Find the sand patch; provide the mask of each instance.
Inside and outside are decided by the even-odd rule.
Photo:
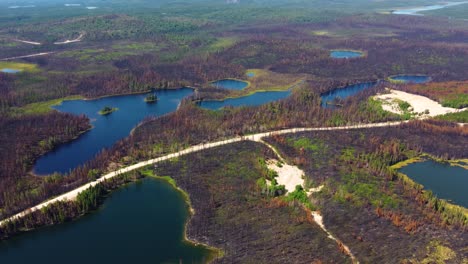
[[[314,193],[320,192],[324,187],[324,185],[321,185],[317,187],[311,188],[307,191],[307,195],[310,196]]]
[[[303,187],[305,183],[303,177],[304,179],[304,172],[300,169],[298,167],[279,162],[278,160],[273,159],[267,161],[267,165],[269,169],[274,171],[279,175],[276,179],[279,185],[284,185],[286,190],[289,192],[293,192],[298,184]],[[277,165],[282,164],[279,166]]]
[[[421,114],[419,118],[431,117],[439,115],[443,115],[449,113],[460,112],[465,110],[468,108],[461,109],[457,109],[448,107],[444,107],[439,103],[427,97],[396,90],[389,89],[385,89],[391,93],[385,94],[380,94],[375,96],[374,99],[382,101],[382,108],[387,111],[398,114],[402,114],[403,112],[400,108],[398,104],[398,100],[404,101],[410,104],[411,106],[410,112],[414,114]]]

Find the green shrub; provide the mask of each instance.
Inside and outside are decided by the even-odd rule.
[[[447,99],[442,102],[442,105],[445,107],[457,108],[459,109],[463,108],[468,107],[468,94],[457,94],[455,98],[451,99]]]
[[[77,202],[81,212],[84,213],[88,212],[93,209],[97,208],[98,204],[99,204],[99,200],[104,193],[104,188],[100,185],[102,184],[98,184],[94,186],[92,186],[82,192],[80,192],[77,196],[76,202]]]
[[[403,112],[407,112],[411,106],[408,102],[404,101],[400,101],[399,99],[398,103],[399,107]]]
[[[464,111],[455,113],[451,113],[439,116],[436,117],[436,119],[444,120],[453,122],[468,123],[468,110],[466,110]]]
[[[301,185],[297,185],[294,191],[289,193],[285,198],[286,201],[297,201],[304,205],[306,207],[311,210],[315,210],[315,209],[310,200],[306,192]]]

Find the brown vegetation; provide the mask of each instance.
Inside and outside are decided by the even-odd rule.
[[[158,164],[155,172],[159,175],[169,175],[176,181],[177,185],[189,194],[191,204],[195,212],[188,225],[187,233],[189,238],[220,248],[225,254],[222,258],[215,260],[215,263],[230,263],[234,262],[251,263],[309,263],[313,261],[327,263],[344,263],[348,260],[345,254],[340,253],[334,241],[328,238],[325,232],[310,219],[310,213],[305,211],[301,205],[289,206],[275,198],[271,200],[263,195],[255,183],[262,171],[259,165],[258,158],[275,155],[261,144],[245,142],[208,150],[202,153],[195,153],[181,158],[177,161],[170,161]]]
[[[436,239],[444,242],[456,251],[460,251],[467,238],[466,227],[468,221],[461,211],[450,210],[446,204],[427,192],[423,192],[421,187],[407,182],[387,167],[397,162],[418,155],[423,152],[442,158],[463,158],[468,144],[467,130],[451,123],[435,121],[416,121],[393,128],[379,128],[362,130],[311,132],[268,138],[267,141],[278,148],[289,161],[300,162],[299,166],[306,172],[306,181],[316,186],[325,185],[325,190],[312,196],[312,201],[320,210],[324,217],[324,224],[346,244],[350,246],[359,261],[373,263],[377,257],[381,262],[391,262],[397,259],[406,259],[415,254],[424,258],[423,250],[431,240]]]
[[[0,187],[0,201],[1,215],[4,216],[25,208],[48,198],[57,192],[52,191],[60,186],[52,176],[50,179],[41,179],[27,175],[30,170],[35,159],[41,155],[51,150],[57,145],[71,140],[90,127],[88,118],[84,116],[77,116],[55,112],[49,114],[37,116],[28,116],[16,118],[4,117],[0,116]]]

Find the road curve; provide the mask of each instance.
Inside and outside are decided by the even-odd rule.
[[[390,122],[367,124],[362,124],[346,126],[334,127],[301,128],[295,128],[279,130],[269,132],[240,136],[225,140],[195,145],[186,149],[160,157],[140,162],[130,166],[122,168],[104,175],[98,179],[59,196],[44,202],[3,220],[0,222],[0,226],[8,222],[24,216],[58,201],[69,200],[74,200],[79,193],[97,184],[106,180],[128,172],[167,160],[200,151],[216,147],[243,141],[252,141],[261,143],[272,149],[277,153],[272,146],[263,141],[262,138],[271,136],[287,134],[292,134],[301,132],[322,131],[348,130],[353,129],[371,128],[397,126],[408,121],[398,121],[396,122]]]
[[[84,33],[80,33],[80,34],[77,38],[70,40],[61,41],[55,42],[52,44],[59,45],[67,44],[71,43],[80,42],[84,36],[86,34]]]

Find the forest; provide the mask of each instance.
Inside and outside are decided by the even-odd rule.
[[[69,141],[75,138],[90,128],[89,119],[84,116],[77,116],[54,112],[44,115],[18,118],[4,117],[0,116],[0,144],[1,148],[0,157],[2,161],[0,164],[0,171],[1,179],[0,183],[2,206],[0,211],[2,216],[18,210],[18,208],[23,208],[39,202],[47,198],[56,193],[56,189],[60,187],[59,178],[53,175],[44,180],[31,175],[30,174],[34,160],[49,151],[53,150],[55,146]]]
[[[306,171],[307,181],[314,186],[325,184],[324,191],[312,199],[312,203],[324,214],[325,224],[330,227],[333,233],[342,234],[341,238],[345,243],[353,245],[358,259],[365,262],[374,262],[374,257],[390,260],[394,258],[402,260],[406,258],[410,262],[424,261],[428,254],[423,249],[435,240],[456,251],[466,239],[466,227],[468,220],[463,209],[453,211],[438,206],[430,192],[423,192],[421,186],[415,186],[413,182],[407,182],[387,166],[418,155],[422,152],[438,157],[449,158],[461,158],[466,154],[467,130],[439,121],[409,123],[396,128],[381,128],[369,130],[356,130],[345,132],[316,132],[274,137],[267,140],[286,154],[289,160],[298,165]],[[424,255],[412,256],[408,252]],[[384,229],[379,225],[389,225]],[[391,237],[385,232],[392,232]],[[451,154],[446,153],[449,147]],[[360,247],[364,252],[359,253]]]
[[[322,191],[312,196],[311,205],[324,215],[325,224],[347,244],[358,258],[366,262],[400,260],[412,261],[430,261],[433,244],[442,245],[450,252],[460,252],[466,235],[467,217],[461,212],[433,205],[439,200],[426,194],[418,187],[397,176],[388,166],[402,160],[418,155],[422,152],[438,157],[445,157],[447,148],[453,149],[453,158],[463,157],[467,131],[442,121],[408,123],[399,127],[332,132],[317,132],[271,137],[266,140],[276,146],[287,159],[288,163],[297,165],[305,171],[307,186],[326,185]],[[175,183],[189,194],[191,205],[196,212],[190,220],[187,232],[189,239],[215,246],[224,252],[223,259],[216,259],[214,263],[234,260],[251,261],[268,260],[274,264],[285,261],[282,251],[289,251],[288,259],[306,259],[311,261],[346,262],[346,256],[332,240],[326,239],[325,235],[311,219],[310,211],[295,200],[284,200],[281,195],[266,195],[257,183],[259,178],[270,177],[262,162],[268,158],[276,158],[272,151],[256,143],[240,143],[196,153],[158,164],[154,174],[170,176]],[[88,190],[70,204],[59,204],[37,212],[24,219],[11,223],[0,231],[4,237],[27,228],[69,220],[95,207],[109,191],[124,183],[137,180],[147,173],[138,172],[122,175]],[[463,259],[463,255],[451,254],[450,261],[458,262]],[[434,145],[433,141],[442,135],[446,140]],[[282,227],[286,225],[290,226],[287,232]]]
[[[468,30],[466,21],[437,16],[400,16],[387,13],[394,8],[405,5],[404,1],[337,3],[336,7],[319,10],[328,4],[323,1],[306,2],[298,0],[285,5],[283,0],[261,5],[264,1],[246,1],[238,5],[214,2],[183,4],[178,3],[131,1],[136,6],[129,10],[130,3],[118,1],[113,7],[92,10],[66,9],[60,1],[50,5],[51,15],[40,14],[31,10],[0,11],[0,69],[18,67],[23,71],[13,74],[0,72],[0,220],[49,198],[73,189],[115,169],[180,150],[192,145],[254,133],[294,127],[321,127],[403,120],[402,116],[383,111],[381,103],[371,97],[390,88],[426,96],[448,107],[467,108]],[[425,153],[444,160],[466,158],[468,130],[452,122],[468,122],[468,111],[438,117],[434,120],[415,121],[393,128],[290,135],[268,139],[289,161],[305,170],[308,184],[331,186],[310,201],[312,206],[322,212],[330,229],[347,243],[355,245],[356,255],[365,262],[391,260],[393,255],[408,262],[423,261],[432,237],[455,251],[461,250],[467,223],[466,217],[441,205],[440,200],[421,191],[420,187],[406,182],[388,167],[393,164]],[[296,203],[263,195],[256,184],[258,174],[265,174],[257,159],[272,156],[269,151],[251,142],[189,156],[178,162],[166,162],[155,173],[173,177],[178,185],[188,193],[197,212],[187,228],[189,237],[226,250],[225,261],[238,260],[253,261],[261,257],[281,262],[281,256],[273,254],[272,247],[293,251],[295,258],[327,262],[318,255],[330,256],[331,263],[347,260],[312,222],[309,212]],[[49,107],[71,99],[90,99],[114,95],[143,93],[156,89],[175,89],[189,86],[195,89],[194,95],[184,99],[176,112],[164,116],[147,118],[125,138],[66,175],[36,176],[33,170],[34,163],[42,155],[92,129],[92,121],[87,117],[61,113]],[[138,180],[142,175],[135,173],[104,184],[81,195],[76,202],[58,204],[2,230],[0,236],[4,238],[27,229],[69,221],[97,208],[108,193],[125,183]],[[215,111],[201,109],[197,102],[214,99],[220,100],[265,90],[284,90],[294,86],[290,96],[283,100],[255,107],[228,107]],[[376,86],[340,102],[341,106],[334,109],[321,107],[321,94],[351,84],[379,80]],[[233,91],[212,87],[211,81],[233,78],[249,81],[250,86],[243,91]],[[424,84],[405,84],[388,82],[388,77],[399,74],[425,74],[432,81]],[[339,60],[330,57],[330,51],[335,49],[362,51],[363,57]],[[262,227],[247,222],[253,216],[261,223],[275,218],[264,234],[257,233]],[[51,51],[48,55],[9,60],[3,58],[32,54]],[[299,243],[296,249],[277,241],[278,236]],[[53,44],[81,36],[82,40],[64,45]],[[245,199],[251,199],[247,207],[258,214],[254,215],[243,208]],[[248,80],[246,72],[253,72],[261,77]],[[280,227],[294,222],[289,234]],[[236,218],[214,217],[231,213],[238,214]],[[16,40],[36,41],[39,45],[23,43]],[[394,252],[386,244],[399,244]],[[458,255],[452,262],[458,262],[463,256]],[[249,245],[250,250],[243,248],[242,243]],[[216,175],[227,176],[218,181]],[[370,231],[364,235],[360,227]]]

